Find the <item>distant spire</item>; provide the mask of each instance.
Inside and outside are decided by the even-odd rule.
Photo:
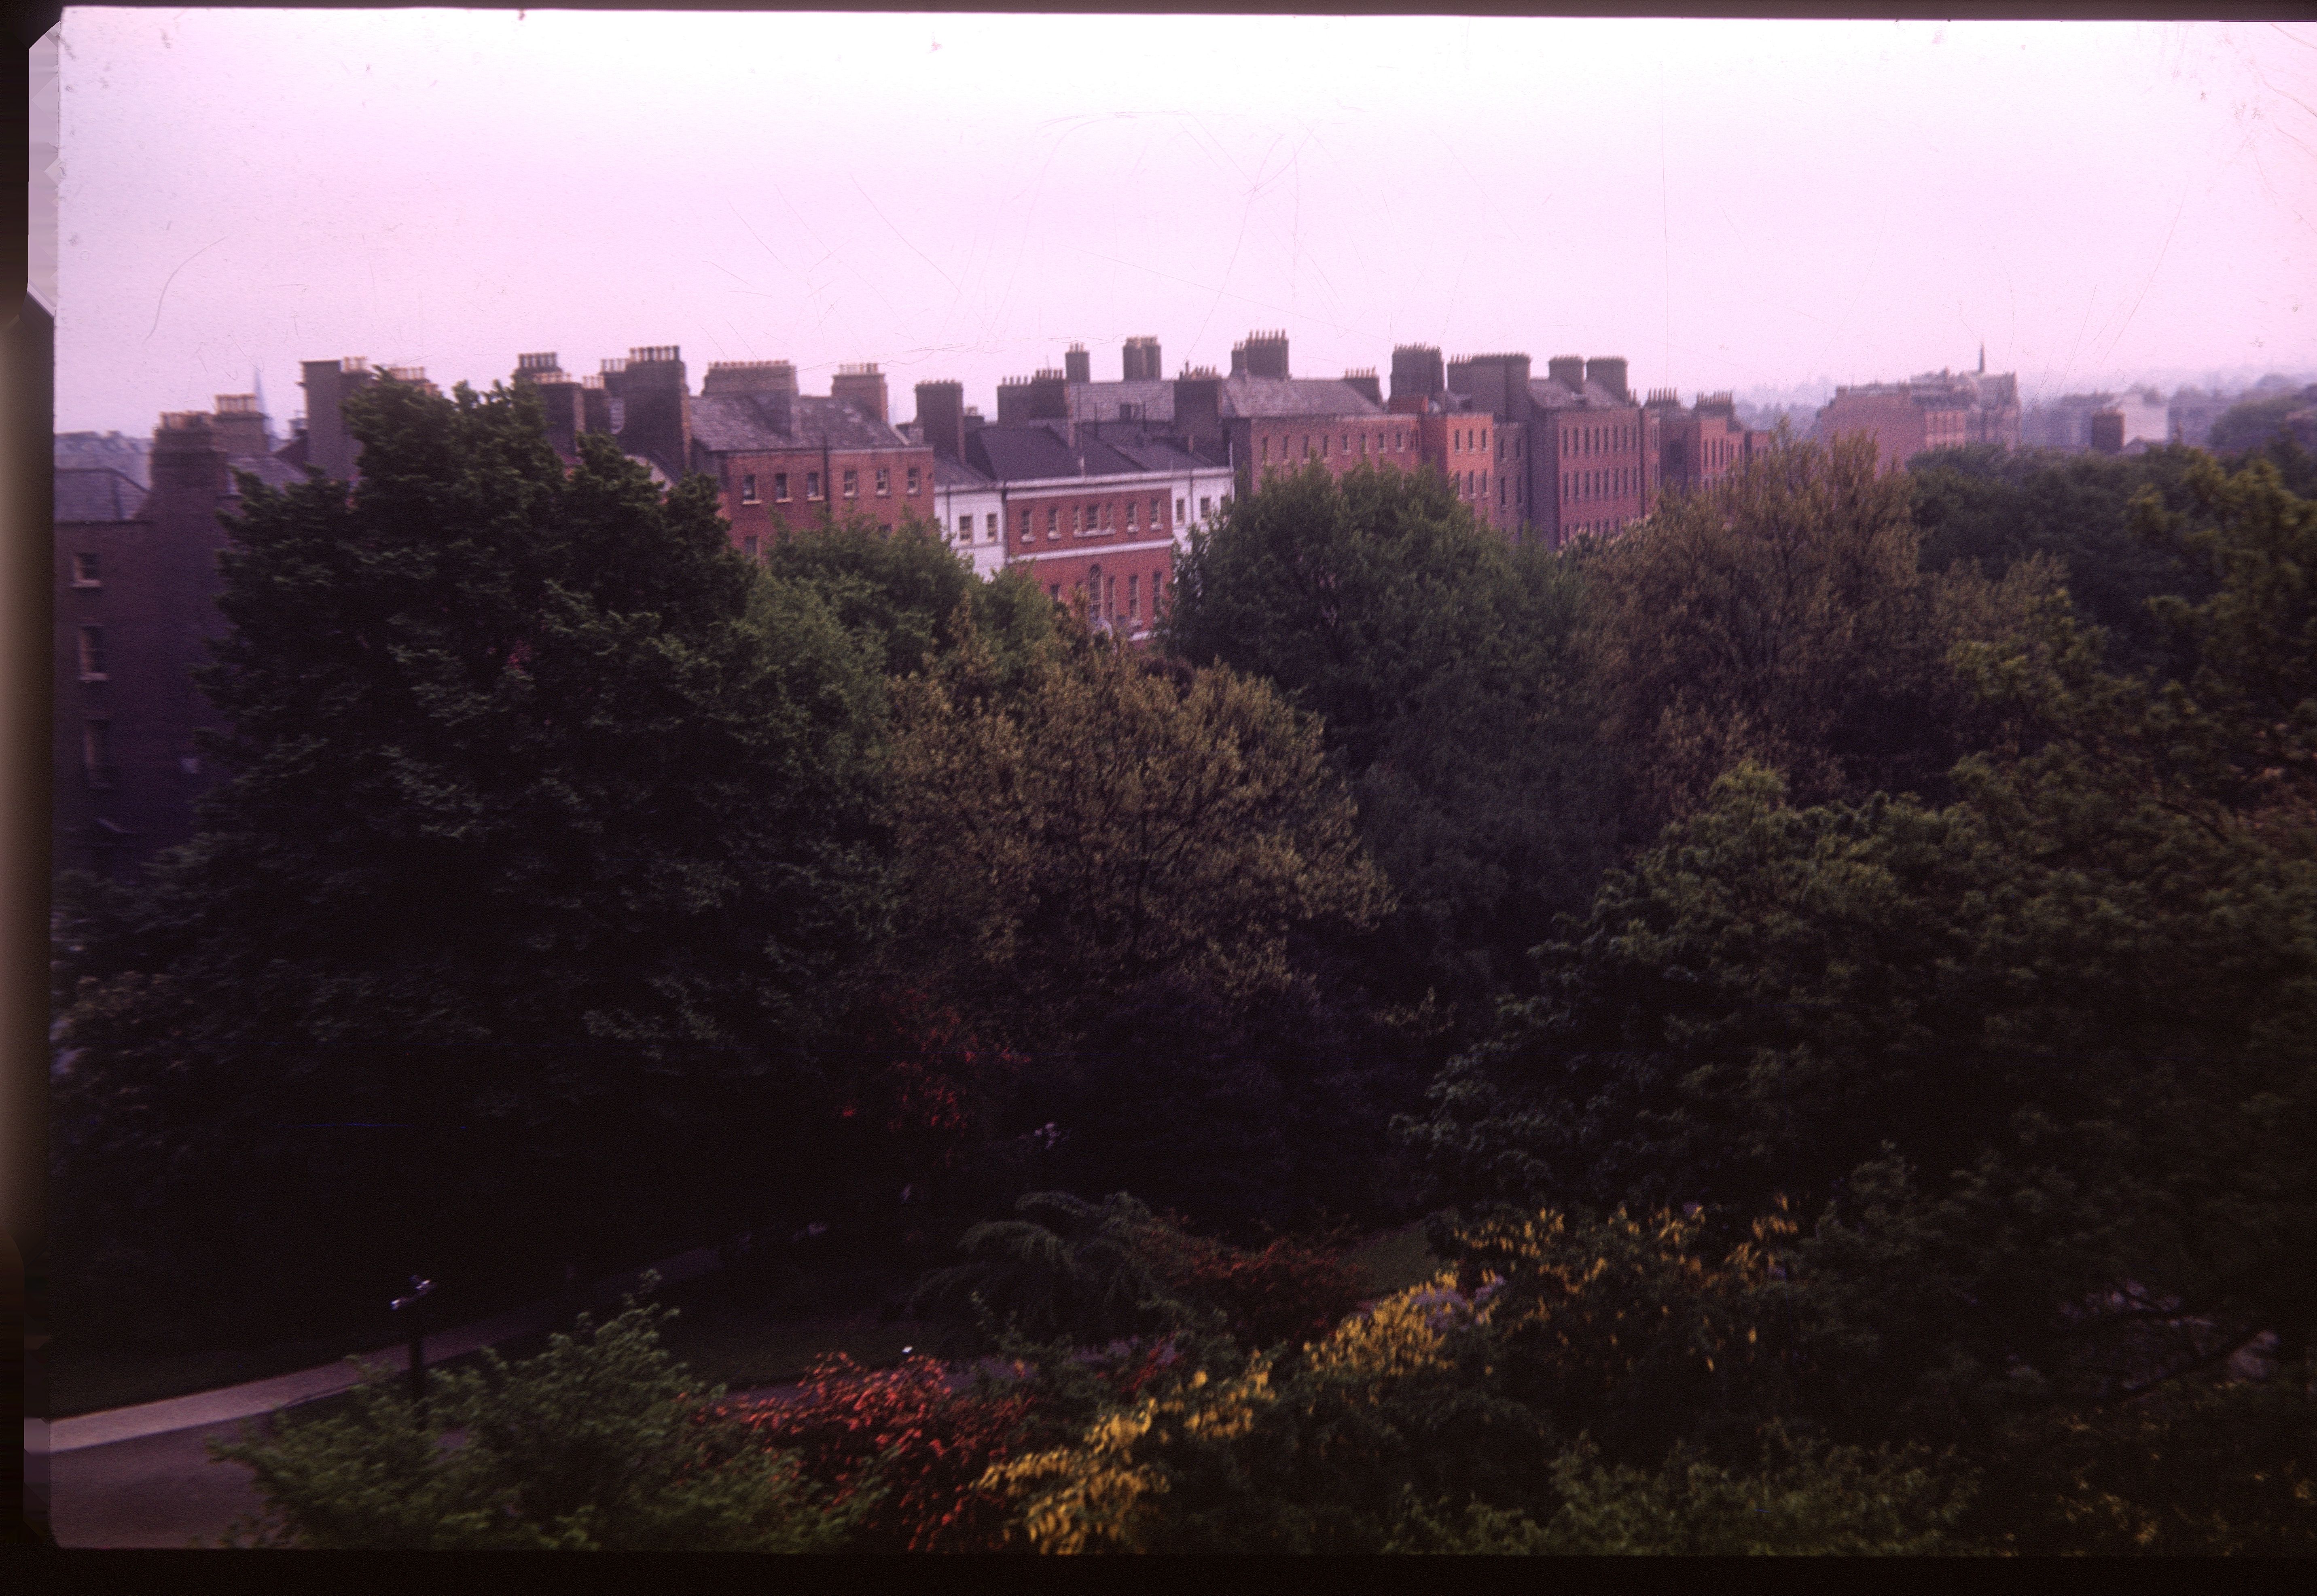
[[[1985,372],[1985,347],[1983,342],[1980,344],[1978,371],[1982,376]]]
[[[270,415],[265,403],[260,368],[253,365],[253,391],[261,417],[265,440],[270,452],[274,441]]]

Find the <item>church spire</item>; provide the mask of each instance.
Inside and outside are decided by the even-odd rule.
[[[1985,374],[1985,347],[1983,342],[1980,345],[1979,354],[1978,373],[1982,375]]]

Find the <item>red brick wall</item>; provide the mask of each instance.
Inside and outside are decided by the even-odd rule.
[[[1902,468],[1906,461],[1928,447],[1927,412],[1904,395],[1839,395],[1820,412],[1816,429],[1829,442],[1837,437],[1862,433],[1872,436],[1876,445],[1879,468],[1888,471]]]
[[[1649,513],[1655,493],[1650,456],[1654,431],[1640,406],[1610,409],[1539,410],[1534,426],[1545,497],[1539,506],[1538,525],[1549,527],[1555,546],[1580,533],[1611,534]]]
[[[909,516],[929,521],[936,515],[933,486],[934,453],[928,447],[904,450],[830,450],[826,459],[818,448],[714,457],[724,514],[730,522],[735,547],[745,548],[747,537],[759,537],[764,547],[796,530],[819,525],[824,509],[831,506],[840,520],[857,510],[890,531]],[[810,477],[827,475],[819,497],[808,497]],[[856,493],[848,498],[843,489],[847,470],[856,473]],[[756,477],[756,502],[746,501],[747,478]],[[888,492],[877,492],[877,471],[888,471]],[[779,477],[786,475],[787,500],[778,497]],[[909,493],[909,471],[917,470],[917,492]]]
[[[1300,472],[1308,461],[1317,460],[1337,477],[1364,463],[1413,471],[1424,462],[1418,417],[1392,415],[1244,419],[1232,424],[1236,463],[1240,467],[1241,491],[1253,491],[1271,471]]]

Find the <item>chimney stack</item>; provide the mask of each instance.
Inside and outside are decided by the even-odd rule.
[[[1123,376],[1124,380],[1163,380],[1159,343],[1157,338],[1150,336],[1136,336],[1126,339],[1123,352]]]
[[[356,443],[345,428],[342,407],[345,397],[377,379],[364,357],[349,357],[337,361],[307,361],[302,364],[308,427],[308,463],[333,480],[351,482],[356,479]]]
[[[1233,347],[1231,375],[1284,379],[1289,377],[1288,338],[1284,331],[1250,333],[1247,338]]]
[[[216,395],[213,428],[219,445],[230,458],[255,458],[270,454],[264,418],[255,394]]]
[[[886,380],[876,362],[840,365],[831,383],[831,398],[850,405],[881,424],[888,421]]]
[[[1595,357],[1586,361],[1586,376],[1588,381],[1598,384],[1622,401],[1630,401],[1630,395],[1627,386],[1627,361],[1623,357]]]
[[[917,417],[925,443],[939,457],[953,459],[961,459],[964,434],[964,414],[962,383],[953,379],[916,384]]]
[[[620,402],[618,441],[623,452],[656,462],[671,481],[679,478],[690,467],[691,441],[688,384],[678,345],[634,347],[617,372],[606,362],[606,388]]]
[[[1549,379],[1581,393],[1584,388],[1585,375],[1585,361],[1583,357],[1573,355],[1551,357],[1547,361]]]
[[[209,412],[174,412],[162,414],[156,429],[148,468],[151,488],[157,495],[174,492],[204,495],[225,494],[230,490],[226,447]]]
[[[1391,390],[1391,399],[1427,398],[1445,390],[1441,351],[1437,347],[1422,345],[1400,345],[1393,350]]]
[[[1378,373],[1373,368],[1346,370],[1343,379],[1345,383],[1380,407],[1383,405],[1383,397]]]
[[[1064,370],[1067,382],[1073,384],[1086,384],[1091,381],[1091,369],[1090,355],[1083,343],[1073,343],[1066,352]]]

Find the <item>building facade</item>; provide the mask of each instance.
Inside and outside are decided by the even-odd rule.
[[[147,455],[149,483],[142,486],[118,467],[76,465],[56,469],[53,519],[52,861],[55,869],[85,869],[107,877],[133,873],[157,852],[191,838],[194,803],[217,780],[195,734],[219,725],[192,676],[225,623],[215,604],[223,583],[218,557],[228,545],[219,515],[239,508],[238,472],[281,488],[307,479],[302,468],[267,454],[265,423],[252,395],[219,396],[215,411],[163,415]]]
[[[2022,419],[2016,374],[1987,374],[1982,352],[1979,371],[1959,373],[1946,370],[1927,373],[1899,382],[1838,387],[1834,398],[1819,411],[1809,436],[1822,444],[1843,436],[1865,435],[1874,441],[1882,469],[1901,470],[1915,456],[1931,450],[1982,443],[2016,450],[2022,442]]]

